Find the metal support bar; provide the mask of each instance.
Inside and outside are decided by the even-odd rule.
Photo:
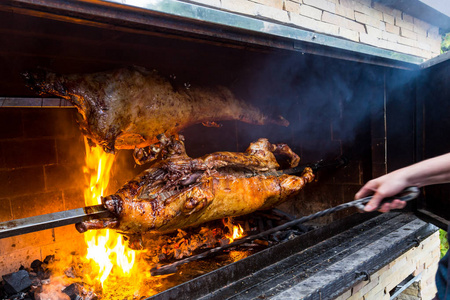
[[[0,239],[17,235],[63,226],[99,218],[103,218],[111,216],[110,212],[105,209],[103,205],[95,205],[97,206],[92,206],[59,212],[43,215],[20,219],[0,223]]]
[[[4,108],[9,107],[24,107],[47,108],[75,108],[70,102],[64,99],[60,98],[29,98],[7,97],[0,97],[0,107]]]
[[[399,295],[406,289],[410,286],[415,282],[421,279],[422,275],[422,273],[421,273],[417,275],[404,284],[401,288],[392,295],[391,294],[390,300],[393,300]]]

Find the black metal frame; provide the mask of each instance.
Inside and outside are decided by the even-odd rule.
[[[418,161],[450,152],[450,139],[445,138],[450,134],[450,121],[448,114],[450,95],[450,52],[447,52],[421,65],[422,69],[417,76],[415,90],[416,102],[415,125],[416,157]],[[428,186],[423,188],[423,197],[420,198],[416,211],[417,216],[425,220],[434,224],[446,231],[450,223],[450,215],[449,211],[450,203],[450,184],[442,184],[440,185]]]
[[[301,290],[302,299],[333,299],[361,281],[369,279],[371,275],[385,265],[418,244],[437,230],[435,227],[419,220],[411,214],[390,213],[381,215],[361,223],[369,215],[355,215],[337,222],[341,226],[326,226],[307,233],[287,242],[275,246],[204,275],[148,298],[148,300],[171,299],[239,299],[271,298],[278,295],[282,300],[284,296],[279,294],[293,286],[298,286]],[[374,249],[377,253],[372,255],[369,251],[365,252],[368,257],[360,257],[361,261],[357,264],[352,264],[351,270],[338,270],[334,273],[327,271],[319,273],[332,265],[350,265],[344,259],[352,259],[356,252],[366,247]],[[318,280],[314,286],[302,287],[302,282],[312,276],[318,276]],[[330,275],[327,280],[323,280],[324,273]],[[381,244],[378,249],[377,243]]]

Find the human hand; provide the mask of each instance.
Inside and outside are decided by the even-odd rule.
[[[372,180],[366,183],[355,195],[355,199],[359,199],[373,194],[372,199],[368,202],[364,208],[364,211],[368,212],[376,210],[384,198],[396,195],[402,191],[407,187],[407,183],[400,174],[394,172],[380,177]],[[394,201],[387,203],[382,204],[378,211],[383,212],[387,212],[393,209],[401,209],[406,206],[406,202],[396,199]]]

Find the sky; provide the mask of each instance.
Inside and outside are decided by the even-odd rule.
[[[428,5],[445,14],[450,17],[450,0],[419,0],[422,2]]]

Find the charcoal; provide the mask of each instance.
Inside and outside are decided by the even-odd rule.
[[[94,293],[91,291],[90,291],[85,295],[84,300],[98,300],[98,296]]]
[[[296,237],[298,236],[298,232],[293,231],[289,231],[285,236],[282,241],[284,242],[290,240],[291,240]]]
[[[37,272],[38,279],[39,278],[41,280],[45,280],[50,278],[51,274],[51,273],[48,269],[44,270],[45,269],[42,269]]]
[[[31,264],[31,268],[33,269],[33,271],[37,272],[38,269],[41,268],[42,264],[43,263],[39,260],[38,259],[34,260]]]
[[[163,261],[167,258],[165,254],[161,253],[160,253],[156,256],[158,257],[158,261]]]
[[[29,273],[29,277],[32,283],[31,282],[31,286],[39,286],[41,285],[41,281],[39,277],[38,277],[36,273],[30,272]]]
[[[258,247],[259,245],[255,243],[244,243],[239,246],[241,247],[251,248],[254,247]],[[249,250],[248,248],[247,250]]]
[[[282,217],[285,218],[290,221],[296,219],[296,217],[292,215],[278,209],[272,209],[272,213],[274,214]]]
[[[309,229],[308,226],[301,224],[297,224],[293,227],[299,230],[304,233],[310,231],[310,227]]]
[[[219,240],[220,246],[223,246],[229,244],[230,240],[228,238],[224,238]]]
[[[43,262],[39,260],[34,260],[31,264],[32,271],[36,273],[41,280],[42,278],[42,273],[44,273]]]
[[[51,280],[49,279],[45,279],[40,281],[42,285],[46,285],[50,284]]]
[[[71,300],[83,300],[83,297],[81,296],[83,292],[83,287],[80,285],[76,283],[73,283],[61,291],[66,294],[70,297]]]
[[[280,232],[276,232],[276,233],[269,235],[269,238],[274,241],[277,242],[279,242],[281,240],[280,236],[284,235]]]
[[[249,232],[250,230],[250,225],[248,221],[249,220],[245,220],[244,226],[244,230],[245,232]]]
[[[32,300],[32,298],[26,293],[20,292],[22,293],[18,293],[9,297],[10,300]]]
[[[268,246],[269,244],[269,242],[265,240],[257,239],[253,241],[255,242],[253,243],[255,243],[262,246]]]
[[[55,257],[54,255],[50,255],[46,256],[43,262],[46,264],[48,264],[54,261]]]
[[[183,256],[181,250],[182,249],[175,249],[174,254],[175,258],[177,259],[181,259]]]
[[[258,218],[258,228],[259,232],[263,232],[264,230],[264,223],[262,219],[260,218]]]
[[[31,286],[32,282],[27,271],[25,270],[19,270],[19,271],[6,275],[3,276],[4,286],[5,291],[9,294],[12,295],[19,293],[23,291]]]
[[[62,290],[62,292],[69,296],[71,300],[97,300],[98,296],[94,293],[92,291],[86,290],[84,286],[81,284],[77,283],[73,283]]]
[[[30,294],[34,294],[34,295],[41,292],[42,288],[41,282],[40,281],[36,283],[34,281],[30,288],[29,292]]]

